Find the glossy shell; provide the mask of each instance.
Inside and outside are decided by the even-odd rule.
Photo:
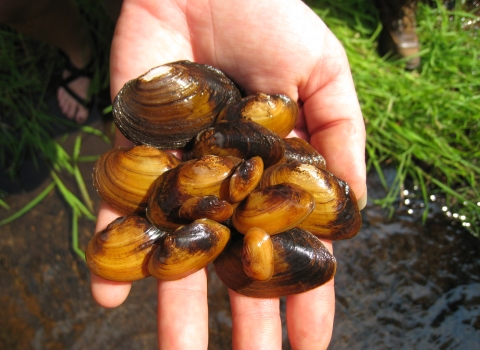
[[[273,276],[274,270],[274,250],[272,240],[269,234],[263,230],[258,228],[253,228],[248,230],[243,239],[243,246],[241,258],[245,274],[252,279],[262,281],[267,281]]]
[[[170,153],[152,147],[144,146],[136,146],[132,148],[114,148],[104,153],[97,161],[94,166],[93,173],[93,182],[96,189],[101,198],[109,205],[125,215],[136,213],[144,213],[152,192],[152,184],[162,173],[177,166],[181,161]]]
[[[179,210],[179,215],[181,218],[193,221],[198,219],[205,218],[219,222],[227,221],[233,215],[233,206],[226,201],[220,199],[216,196],[212,195],[207,195],[202,197],[193,197],[185,201],[181,206]]]
[[[230,236],[230,230],[226,227],[214,221],[206,219],[201,219],[180,228],[167,236],[162,242],[160,246],[151,257],[148,266],[150,272],[154,277],[164,280],[176,280],[187,276],[205,267],[211,262],[223,251],[229,240]]]
[[[164,231],[159,230],[152,225],[144,218],[139,216],[134,215],[118,218],[108,225],[106,229],[100,232],[96,233],[89,243],[86,250],[86,261],[90,271],[103,278],[116,281],[132,281],[141,279],[150,276],[148,269],[148,262],[151,256],[158,245],[158,241],[166,234]]]
[[[136,144],[145,144],[165,149],[174,149],[182,147],[201,130],[213,124],[218,114],[226,105],[240,100],[240,93],[233,83],[219,70],[210,66],[186,61],[178,61],[154,68],[137,78],[127,82],[117,95],[113,103],[113,112],[114,122],[122,133]]]
[[[259,184],[259,188],[263,188],[272,185],[284,183],[291,183],[296,184],[313,195],[315,202],[315,208],[310,215],[301,222],[298,226],[312,233],[321,238],[332,240],[338,240],[350,238],[356,235],[360,229],[361,225],[361,216],[357,204],[356,197],[346,182],[339,179],[329,172],[311,165],[294,163],[285,163],[275,165],[265,170],[262,178]]]
[[[251,120],[261,125],[274,132],[281,137],[285,137],[294,129],[298,116],[298,107],[297,103],[287,96],[282,94],[277,94],[271,95],[263,93],[257,93],[257,94],[245,97],[240,101],[229,105],[222,110],[218,116],[217,122],[241,119]]]
[[[237,234],[232,234],[231,242],[225,250],[214,262],[217,275],[229,288],[241,294],[252,297],[271,298],[300,293],[310,290],[327,282],[334,276],[336,269],[336,261],[334,257],[322,243],[319,239],[307,231],[295,228],[271,237],[274,249],[274,275],[267,281],[254,280],[245,273],[241,259],[243,247],[243,235]]]
[[[254,191],[243,201],[236,208],[232,217],[232,224],[240,233],[245,233],[252,228],[260,228],[269,234],[273,235],[288,230],[298,225],[311,213],[315,206],[315,201],[313,196],[307,191],[295,184],[287,183],[284,183],[275,185],[263,187]]]
[[[180,218],[179,214],[179,210],[185,201],[193,197],[200,197],[208,195],[213,195],[223,200],[229,199],[229,178],[241,160],[229,157],[205,156],[200,158],[185,162],[173,169],[162,174],[156,181],[154,185],[154,189],[147,208],[147,217],[155,226],[167,230],[172,230],[191,221]]]
[[[137,78],[127,82],[115,98],[113,112],[115,124],[124,135],[139,146],[129,149],[116,149],[103,155],[95,165],[94,182],[100,196],[111,206],[123,213],[145,212],[147,219],[142,216],[125,216],[114,221],[103,231],[96,234],[88,244],[86,256],[89,269],[103,278],[120,281],[130,281],[150,276],[164,280],[177,280],[203,269],[212,261],[220,279],[232,290],[251,297],[269,298],[306,292],[331,280],[336,270],[336,260],[318,238],[337,240],[353,237],[360,230],[361,220],[355,196],[347,184],[327,171],[324,158],[304,140],[297,138],[285,139],[296,125],[299,105],[284,95],[269,95],[260,93],[241,99],[239,91],[223,73],[213,67],[187,61],[178,61],[154,68]],[[158,149],[176,149],[182,148],[182,161]],[[164,163],[160,166],[156,154],[162,154]]]
[[[257,156],[261,157],[266,167],[276,163],[284,156],[284,145],[281,138],[273,132],[254,122],[241,119],[217,124],[204,130],[197,135],[187,147],[186,151],[184,152],[183,159],[187,159],[198,158],[204,155],[232,156],[244,159],[248,159]]]
[[[230,202],[236,203],[241,201],[256,188],[263,174],[264,166],[263,160],[259,157],[254,157],[244,161],[242,161],[233,174],[230,179],[229,188]]]
[[[326,169],[326,162],[323,156],[317,151],[306,141],[300,138],[295,137],[291,138],[287,138],[283,140],[285,146],[285,150],[284,157],[282,160],[284,162],[291,163],[298,162],[296,163],[308,164],[313,165],[321,169]]]

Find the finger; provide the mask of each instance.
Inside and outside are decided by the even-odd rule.
[[[293,349],[312,349],[319,350],[328,348],[332,333],[335,307],[335,301],[334,284],[333,280],[317,288],[304,293],[294,295],[287,297],[286,309],[287,321],[287,326],[290,344]]]
[[[134,143],[126,138],[120,131],[118,128],[115,128],[115,141],[114,143],[115,147],[130,147],[134,146]]]
[[[303,110],[310,137],[310,142],[326,159],[328,170],[349,184],[358,199],[362,197],[366,191],[365,142],[365,126],[350,70],[346,54],[340,43],[331,35],[326,41],[324,48],[325,52],[323,61],[312,74],[307,84],[299,90],[300,98],[304,103]]]
[[[130,292],[131,286],[131,282],[120,282],[107,280],[92,273],[90,279],[92,296],[100,306],[111,308],[118,306],[124,302]],[[98,214],[95,232],[99,232],[103,230],[115,219],[121,215],[119,213],[102,201],[100,205],[99,214]]]
[[[290,344],[294,350],[312,349],[319,350],[327,348],[331,338],[333,327],[335,308],[335,301],[334,282],[333,279],[323,285],[304,293],[288,296],[286,303],[286,310],[287,326]],[[332,248],[331,242],[323,242],[331,252]]]
[[[244,349],[261,349],[265,350],[282,348],[282,332],[279,305],[279,299],[251,298],[237,293],[229,289],[232,317],[232,339],[233,349],[239,350]]]
[[[310,142],[314,148],[320,152],[326,161],[327,169],[340,179],[347,182],[352,189],[357,199],[357,201],[366,194],[366,184],[365,147],[365,142],[363,126],[352,120],[339,120],[335,125],[324,125],[311,135]]]
[[[116,307],[122,304],[126,299],[130,291],[131,287],[131,282],[120,282],[107,280],[92,273],[90,275],[91,286],[91,290],[93,297],[98,304],[102,306],[107,308],[111,308]]]
[[[207,291],[207,280],[205,268],[197,272],[177,281],[158,281],[158,319],[159,349],[207,349],[208,345],[208,314]]]

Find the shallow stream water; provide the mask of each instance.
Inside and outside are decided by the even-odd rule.
[[[431,203],[432,210],[425,225],[422,224],[421,210],[412,215],[409,207],[399,208],[391,220],[386,219],[387,213],[376,206],[370,204],[363,212],[363,225],[360,234],[351,241],[335,243],[334,248],[339,267],[336,277],[336,318],[331,349],[480,349],[480,240],[470,234],[458,223],[446,218],[439,203]],[[368,187],[370,196],[374,197],[381,194],[378,178],[370,174]]]
[[[337,299],[334,331],[330,349],[480,349],[480,241],[457,225],[450,222],[435,202],[426,224],[422,226],[421,213],[408,214],[408,207],[399,208],[390,220],[386,211],[370,202],[363,211],[363,227],[354,239],[334,243],[334,253],[339,263],[335,279]],[[157,344],[156,325],[156,284],[152,278],[135,283],[127,302],[115,309],[104,309],[95,304],[89,292],[88,271],[84,263],[72,251],[70,246],[71,211],[57,191],[52,191],[42,203],[17,221],[0,228],[0,303],[2,310],[0,320],[0,349],[155,349]],[[227,289],[209,268],[210,349],[229,349],[231,341],[231,319]],[[14,212],[38,194],[49,183],[43,170],[26,164],[23,174],[24,185],[30,184],[29,190],[9,196],[7,202]],[[86,136],[83,140],[82,155],[100,154],[110,147],[94,136]],[[94,231],[94,222],[82,219],[80,223],[80,245],[83,250]],[[383,191],[375,174],[370,174],[368,186],[370,198],[380,198]],[[93,163],[84,163],[82,169],[90,194],[98,206],[98,199],[89,180]],[[66,148],[72,147],[76,133],[72,133],[65,143]],[[76,189],[72,179],[64,178],[69,188]],[[98,117],[91,125],[100,128],[104,127]],[[289,349],[286,332],[284,338],[284,349]],[[2,180],[2,186],[16,187]],[[0,220],[9,214],[2,210]]]

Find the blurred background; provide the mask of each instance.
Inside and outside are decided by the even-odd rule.
[[[419,2],[414,12],[414,31],[406,25],[413,19],[409,11],[387,18],[380,0],[320,0],[306,2],[326,23],[343,44],[347,52],[367,128],[368,204],[362,212],[363,225],[359,234],[351,240],[333,243],[338,266],[335,279],[337,296],[335,323],[330,349],[375,349],[396,348],[449,349],[480,349],[480,190],[478,184],[480,177],[480,86],[479,3],[475,1],[439,1]],[[93,234],[99,202],[91,181],[92,167],[97,157],[111,147],[113,127],[108,88],[108,55],[114,24],[100,3],[90,0],[77,0],[81,14],[94,38],[94,72],[90,89],[95,102],[86,124],[79,125],[66,119],[57,106],[56,95],[65,59],[56,49],[0,24],[0,281],[0,349],[156,349],[156,282],[151,278],[135,283],[127,302],[115,309],[105,309],[96,305],[90,294],[88,273],[83,252]],[[231,316],[226,288],[209,267],[210,349],[229,349],[231,340]],[[406,33],[419,39],[407,58],[393,46]],[[284,349],[290,348],[284,331]]]

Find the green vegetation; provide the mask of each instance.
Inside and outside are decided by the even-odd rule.
[[[447,11],[439,1],[434,8],[420,2],[417,14],[418,34],[421,41],[421,51],[422,65],[417,71],[409,72],[404,70],[404,62],[379,57],[376,50],[381,24],[371,1],[359,0],[328,0],[313,2],[312,7],[329,26],[346,48],[367,128],[367,152],[369,169],[376,168],[386,188],[387,184],[382,171],[382,165],[391,164],[397,166],[397,176],[389,186],[388,195],[377,202],[390,207],[399,197],[406,179],[412,179],[421,190],[428,211],[429,195],[433,193],[442,194],[446,197],[446,205],[464,219],[464,225],[476,235],[480,234],[480,189],[478,185],[480,178],[480,80],[478,76],[480,72],[480,39],[477,29],[462,29],[465,19],[476,17],[461,10],[459,5],[455,11]]]
[[[9,207],[0,195],[0,205],[8,217],[0,221],[0,226],[9,223],[26,213],[56,188],[72,210],[72,249],[84,260],[84,254],[78,247],[77,229],[79,217],[95,220],[92,204],[77,164],[84,161],[92,161],[91,157],[81,157],[81,135],[92,134],[109,141],[100,131],[88,126],[80,126],[63,118],[59,118],[49,113],[44,101],[46,96],[52,95],[55,90],[55,72],[61,72],[62,58],[57,50],[35,40],[23,36],[5,26],[0,26],[0,170],[14,179],[17,175],[22,164],[27,159],[32,159],[39,167],[42,159],[48,166],[52,182],[35,198],[22,209],[14,213],[8,213]],[[91,31],[96,37],[95,50],[97,54],[95,63],[98,68],[91,84],[91,93],[95,94],[108,87],[108,57],[113,25],[101,7],[101,3],[83,0],[79,3]],[[56,135],[60,124],[64,133],[74,130],[80,130],[72,154],[67,153],[63,143],[67,135]],[[83,201],[79,199],[61,180],[60,174],[74,178]]]
[[[421,47],[422,66],[414,72],[404,71],[404,63],[378,56],[376,49],[381,25],[371,0],[316,0],[309,3],[342,42],[348,54],[367,129],[367,156],[369,169],[377,171],[388,191],[386,198],[377,198],[377,202],[390,208],[398,200],[406,180],[412,180],[421,190],[428,211],[429,194],[442,194],[446,199],[446,205],[462,217],[465,225],[473,234],[480,235],[480,190],[478,184],[480,176],[480,129],[480,78],[479,35],[475,30],[461,28],[467,19],[476,17],[458,8],[449,12],[438,2],[436,7],[420,4],[417,17]],[[0,26],[0,168],[9,170],[13,176],[25,157],[40,156],[48,161],[53,182],[41,195],[57,187],[72,208],[72,230],[74,245],[78,215],[95,219],[77,165],[81,160],[81,139],[78,139],[73,154],[67,154],[60,142],[49,139],[49,125],[67,122],[48,115],[42,101],[49,89],[52,72],[59,70],[60,58],[54,49],[20,36],[12,31]],[[99,5],[84,0],[80,3],[98,40],[99,50],[108,48],[112,27]],[[99,74],[94,78],[93,91],[104,88],[108,82],[107,63],[108,52],[100,51]],[[64,172],[76,178],[83,200],[78,199],[59,181],[58,172]],[[397,167],[396,178],[388,184],[382,171],[386,164]],[[98,134],[98,131],[83,127],[83,132]],[[1,210],[7,210],[8,205],[0,200]],[[31,204],[41,201],[40,195]],[[78,255],[84,254],[76,248]]]

